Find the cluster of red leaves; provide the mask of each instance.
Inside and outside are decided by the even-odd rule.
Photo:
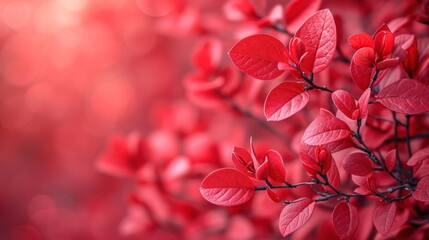
[[[318,10],[321,1],[290,1],[279,16],[278,6],[273,7],[267,18],[257,19],[258,26],[274,29],[273,34],[259,33],[245,37],[236,43],[229,52],[229,56],[236,67],[249,76],[262,80],[285,79],[270,90],[265,99],[263,110],[267,121],[280,121],[300,113],[305,109],[320,110],[314,120],[304,126],[293,147],[310,180],[291,183],[282,155],[274,150],[268,150],[262,158],[257,157],[251,140],[250,151],[240,147],[234,147],[231,158],[236,168],[223,168],[210,173],[201,184],[200,192],[205,199],[217,205],[228,206],[240,205],[251,200],[257,191],[265,191],[272,202],[285,204],[280,214],[279,223],[280,233],[285,237],[293,233],[309,221],[316,207],[326,202],[328,209],[331,213],[332,227],[340,239],[353,239],[357,236],[370,236],[372,227],[376,229],[379,238],[400,236],[422,239],[428,236],[429,176],[425,169],[429,165],[427,115],[429,108],[429,92],[427,70],[428,52],[426,46],[428,42],[419,32],[411,32],[408,25],[416,23],[412,19],[398,18],[378,28],[372,36],[366,33],[360,33],[349,36],[348,43],[355,52],[351,58],[343,53],[344,46],[337,45],[343,37],[345,30],[336,25],[336,20],[329,9]],[[328,80],[339,89],[334,91],[320,83],[325,70],[330,69],[334,63],[336,67],[349,68],[335,81],[349,81],[348,85]],[[360,209],[372,210],[373,225],[367,226],[359,221]],[[310,98],[312,94],[326,98],[329,104],[325,107],[337,112],[335,116],[331,111],[312,103]],[[298,19],[303,22],[296,29],[292,19]],[[255,15],[256,10],[242,13],[249,16]],[[232,96],[220,95],[231,103]],[[308,15],[304,17],[295,15],[296,11]],[[297,190],[306,187],[305,191]],[[365,225],[358,231],[360,225]]]

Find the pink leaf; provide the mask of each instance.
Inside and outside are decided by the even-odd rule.
[[[415,190],[412,195],[414,199],[425,202],[429,202],[429,176],[425,176],[427,177],[422,178],[418,183]]]
[[[373,221],[374,225],[379,233],[384,236],[386,236],[391,228],[394,221],[394,219],[396,215],[396,209],[397,211],[396,203],[394,202],[388,203],[382,202],[377,205],[377,206],[374,211],[373,216]]]
[[[314,211],[315,203],[312,199],[307,198],[305,200],[287,205],[284,207],[280,215],[279,224],[279,228],[283,238],[292,233],[304,225],[309,219]]]
[[[304,60],[302,61],[301,68],[305,71],[311,71],[315,73],[323,71],[330,63],[336,50],[336,40],[337,42],[336,29],[334,19],[331,13],[328,9],[324,9],[313,14],[300,26],[295,35],[295,37],[299,38],[304,42],[305,48],[308,53]]]
[[[368,105],[371,93],[371,89],[369,88],[365,90],[365,91],[361,96],[358,101],[359,110],[360,114],[359,118],[362,119],[366,118],[368,114]]]
[[[287,62],[285,58],[286,48],[282,42],[273,36],[265,34],[256,34],[243,39],[233,46],[229,53],[230,58],[239,69],[249,75],[255,78],[265,80],[270,80],[276,78],[284,72],[283,70],[279,70],[277,66],[279,62]]]
[[[241,172],[235,169],[227,168],[222,168],[224,169],[219,169],[209,174],[203,181],[200,188],[200,191],[203,197],[208,201],[214,204],[224,206],[233,206],[241,204],[246,202],[252,198],[254,193],[254,185],[251,179]]]
[[[388,170],[391,171],[394,169],[396,161],[396,157],[397,153],[395,152],[398,150],[394,149],[390,151],[389,151],[387,155],[386,156],[385,161],[385,165]]]
[[[341,239],[351,239],[358,226],[359,222],[359,214],[357,209],[351,204],[347,202],[342,201],[337,204],[332,214],[332,221],[336,232]]]
[[[365,47],[374,48],[374,41],[371,36],[366,33],[361,33],[352,35],[348,38],[348,42],[351,47],[355,50],[359,50],[361,48]]]
[[[429,160],[429,148],[423,148],[413,154],[409,160],[408,159],[407,165],[409,166],[413,166],[420,162],[424,160]]]
[[[310,98],[309,94],[305,90],[304,86],[298,83],[290,82],[283,82],[271,90],[267,97],[265,101],[264,109],[264,113],[268,121],[279,121],[287,118],[291,116],[305,107],[308,102]]]
[[[365,153],[357,152],[356,153],[352,153],[348,155],[347,155],[343,161],[343,167],[345,171],[353,175],[364,176],[368,175],[373,172],[373,163]]]
[[[286,172],[284,164],[283,159],[278,151],[270,150],[266,153],[267,160],[268,162],[268,176],[270,179],[280,183],[284,183],[286,176]]]
[[[354,119],[353,116],[354,111],[357,109],[356,102],[355,98],[348,92],[344,90],[338,90],[333,93],[332,93],[331,97],[334,103],[339,110],[346,116],[351,119]]]
[[[292,0],[286,5],[284,13],[285,27],[289,32],[294,33],[298,28],[303,21],[311,14],[318,10],[320,6],[322,1],[320,0]]]
[[[410,79],[402,79],[391,84],[387,86],[381,90],[377,97],[377,101],[384,105],[387,108],[393,111],[406,114],[420,114],[429,111],[429,87],[416,80]]]
[[[305,144],[312,145],[320,145],[325,144],[350,137],[352,132],[346,123],[341,120],[337,118],[330,112],[324,109],[321,109],[319,116],[309,125],[303,135],[302,139]]]

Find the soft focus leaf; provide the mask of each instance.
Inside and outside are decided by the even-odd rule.
[[[396,159],[397,151],[398,150],[394,149],[390,151],[389,151],[385,158],[385,165],[388,170],[391,171],[394,169],[396,163]]]
[[[409,160],[408,159],[407,165],[409,166],[413,166],[420,162],[424,160],[429,160],[429,148],[423,148],[413,154]]]
[[[416,80],[410,79],[402,79],[391,84],[382,89],[377,96],[377,101],[379,102],[389,109],[400,113],[409,114],[420,114],[429,111],[429,87],[423,84]]]
[[[358,211],[355,206],[354,206],[348,202],[340,201],[336,206],[332,214],[332,220],[335,230],[340,238],[341,239],[351,239],[359,224],[359,215]]]
[[[316,73],[320,72],[327,68],[332,59],[335,52],[337,39],[334,19],[331,13],[328,9],[324,9],[312,14],[299,28],[294,36],[300,38],[304,42],[305,48],[308,53],[304,60],[302,61],[301,68],[305,71],[310,71]]]
[[[249,152],[245,149],[240,147],[234,146],[232,154],[232,160],[236,168],[245,174],[250,177],[254,177],[255,171],[254,164],[253,166],[253,161]]]
[[[264,113],[268,121],[279,121],[287,118],[291,116],[305,107],[308,102],[310,98],[309,94],[305,90],[304,86],[302,84],[291,82],[284,82],[273,88],[267,96],[265,102],[264,109]]]
[[[330,112],[326,110],[321,109],[319,116],[308,126],[302,138],[303,142],[309,145],[320,145],[325,144],[350,137],[352,132],[346,123],[341,120],[337,118]]]
[[[429,202],[429,176],[425,176],[427,177],[422,178],[418,183],[415,190],[412,195],[414,199],[424,202]]]
[[[281,199],[280,198],[272,189],[268,188],[267,187],[266,192],[268,196],[273,202],[277,203],[281,202]]]
[[[343,161],[343,166],[344,170],[351,174],[360,176],[364,176],[368,175],[373,172],[373,163],[369,158],[366,153],[356,152],[357,153],[352,153],[346,156]]]
[[[357,65],[353,59],[352,60],[350,64],[350,70],[351,76],[353,80],[358,87],[363,90],[366,90],[369,86],[375,70],[374,68],[366,66]]]
[[[305,224],[310,218],[314,210],[315,202],[311,199],[308,198],[299,202],[286,205],[283,209],[280,215],[279,224],[279,228],[281,233],[283,237],[285,237],[294,232]]]
[[[320,6],[322,1],[320,0],[293,0],[287,3],[284,11],[284,15],[285,27],[289,32],[294,33],[306,18],[310,16],[310,15],[318,10]]]
[[[224,169],[219,169],[213,172],[206,177],[201,184],[200,191],[203,197],[208,201],[214,204],[224,206],[233,206],[241,204],[246,202],[252,198],[254,193],[254,185],[250,178],[245,175],[241,172],[237,170],[229,168],[222,168]]]
[[[229,53],[230,58],[239,69],[252,77],[263,80],[268,80],[273,79],[281,75],[284,71],[277,68],[278,62],[285,62],[285,56],[286,48],[282,42],[273,36],[265,34],[256,34],[243,39],[233,46]]]
[[[374,225],[379,233],[384,236],[386,236],[389,232],[395,219],[397,207],[395,202],[388,203],[382,202],[377,205],[377,206],[374,211],[373,216],[373,221]]]

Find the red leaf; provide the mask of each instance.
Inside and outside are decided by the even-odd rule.
[[[328,9],[324,9],[313,14],[300,26],[295,35],[295,37],[299,38],[304,42],[305,48],[308,53],[304,60],[302,61],[301,68],[305,71],[311,71],[315,73],[323,71],[330,63],[336,50],[336,40],[337,42],[336,29],[334,19],[331,13]]]
[[[414,153],[408,161],[407,164],[409,166],[413,166],[420,162],[421,161],[425,160],[429,160],[429,148],[424,148]]]
[[[362,119],[366,118],[368,114],[368,105],[371,93],[371,89],[369,88],[365,90],[365,91],[361,96],[358,101],[359,113],[360,113],[359,118]]]
[[[356,153],[352,153],[346,156],[343,161],[343,167],[345,171],[353,175],[364,176],[368,175],[373,172],[373,163],[365,153],[357,152]]]
[[[383,30],[376,33],[374,40],[375,47],[374,48],[380,58],[388,55],[392,53],[394,44],[394,37],[392,33],[393,32]]]
[[[389,58],[379,62],[376,65],[377,69],[382,70],[393,67],[394,66],[399,62],[399,57],[395,57],[397,58]]]
[[[280,198],[272,189],[268,188],[267,187],[266,192],[269,197],[273,202],[277,203],[281,202],[281,199]]]
[[[418,183],[415,190],[412,195],[414,199],[425,202],[429,202],[429,176],[425,176],[427,177],[422,178]]]
[[[340,175],[338,169],[338,168],[335,161],[333,160],[331,164],[330,168],[326,174],[329,181],[332,186],[336,188],[339,188],[341,183]],[[328,188],[326,189],[333,190],[329,188]]]
[[[266,153],[266,157],[268,162],[268,176],[270,179],[276,181],[274,182],[284,183],[286,176],[286,171],[284,165],[283,159],[278,151],[270,150]]]
[[[363,90],[366,90],[369,86],[373,75],[375,71],[375,69],[367,66],[362,66],[355,63],[354,59],[352,59],[350,66],[350,70],[351,76],[353,80],[358,87]]]
[[[279,121],[287,118],[291,116],[305,107],[308,102],[310,98],[309,94],[305,90],[304,86],[298,83],[290,82],[283,82],[277,86],[272,89],[267,96],[265,102],[264,109],[264,113],[268,121]]]
[[[250,154],[246,149],[239,147],[234,146],[232,154],[232,160],[236,168],[245,174],[250,177],[254,177],[255,171],[254,164],[253,166],[253,161]]]
[[[397,152],[396,154],[396,149],[392,149],[394,150],[389,151],[387,155],[386,156],[385,161],[385,165],[388,170],[391,171],[394,169],[396,162],[396,158]]]
[[[391,84],[387,86],[381,90],[377,97],[377,101],[384,105],[387,108],[393,111],[406,114],[418,114],[423,113],[429,111],[429,89],[427,86],[416,80],[410,79],[402,79]]]
[[[303,21],[311,14],[318,10],[320,6],[322,1],[320,0],[292,0],[286,5],[284,13],[285,27],[289,32],[294,33],[298,28]]]
[[[351,136],[352,132],[346,123],[341,120],[337,118],[330,112],[324,109],[321,109],[319,116],[309,125],[304,133],[302,138],[303,142],[309,145],[320,145],[328,143],[347,138]]]
[[[304,152],[300,152],[299,154],[299,158],[301,161],[303,165],[304,169],[309,175],[314,177],[317,176],[318,172],[320,171],[320,167],[314,159],[306,153]]]
[[[279,228],[283,238],[292,233],[304,225],[308,221],[312,214],[314,210],[315,202],[311,199],[307,198],[305,200],[287,205],[284,207],[280,215],[279,222]]]
[[[249,75],[255,78],[265,80],[270,80],[275,78],[282,74],[284,71],[278,69],[277,64],[280,62],[287,62],[285,56],[286,48],[282,42],[273,36],[265,34],[257,34],[243,39],[233,46],[229,53],[230,58],[239,69]]]
[[[357,108],[355,98],[348,92],[344,90],[338,90],[333,93],[332,93],[331,97],[334,103],[339,110],[346,116],[351,119],[355,120],[357,120],[353,118],[353,114]]]
[[[357,209],[352,204],[343,201],[338,203],[334,210],[332,214],[332,221],[336,232],[341,239],[351,239],[354,233],[358,226],[359,222],[359,214]]]
[[[359,50],[361,48],[365,47],[374,48],[374,41],[371,36],[366,33],[361,33],[352,35],[348,38],[348,42],[351,47],[355,50]]]
[[[218,39],[214,38],[210,38],[205,40],[199,44],[192,54],[192,61],[195,66],[202,71],[209,72],[217,68],[222,56],[222,44]]]
[[[374,211],[373,216],[373,221],[374,225],[379,233],[384,236],[386,236],[391,228],[394,221],[394,219],[396,215],[396,209],[397,211],[396,203],[394,202],[388,203],[382,202],[377,205],[377,206]]]
[[[258,180],[268,180],[268,162],[266,159],[257,169],[255,175]]]
[[[353,55],[353,59],[352,59],[354,63],[360,66],[364,66],[368,67],[373,68],[375,63],[375,54],[374,49],[367,47],[365,47],[360,49]]]
[[[224,206],[233,206],[241,204],[246,202],[252,198],[254,193],[254,185],[250,178],[245,175],[241,172],[235,169],[227,168],[222,168],[224,169],[219,169],[209,174],[203,181],[200,188],[200,191],[203,197],[208,201],[214,204]]]

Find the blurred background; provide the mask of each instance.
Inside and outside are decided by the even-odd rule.
[[[279,140],[268,127],[261,122],[264,96],[277,81],[264,85],[259,81],[248,81],[229,62],[226,53],[239,38],[260,31],[255,22],[261,19],[247,19],[256,5],[260,16],[266,16],[277,1],[234,1],[152,0],[1,0],[0,5],[0,239],[38,240],[97,239],[103,240],[116,239],[243,239],[280,237],[276,223],[282,205],[271,202],[265,195],[256,195],[252,202],[235,208],[218,208],[204,201],[199,194],[199,187],[203,178],[210,172],[223,166],[231,166],[230,156],[233,144],[248,148],[249,136],[255,136],[255,145],[261,150],[271,148],[281,151],[290,169],[301,169],[290,150],[283,147],[285,142],[292,144],[294,134],[307,122],[300,114],[287,125],[273,124],[279,131],[288,132],[290,138]],[[414,1],[392,1],[382,6],[371,1],[351,1],[346,4],[341,1],[324,1],[323,4],[348,17],[346,34],[367,30],[371,33],[384,20],[390,20],[413,8]],[[358,25],[359,21],[372,23],[365,29]],[[355,11],[369,12],[364,17]],[[234,101],[225,96],[234,95]]]

